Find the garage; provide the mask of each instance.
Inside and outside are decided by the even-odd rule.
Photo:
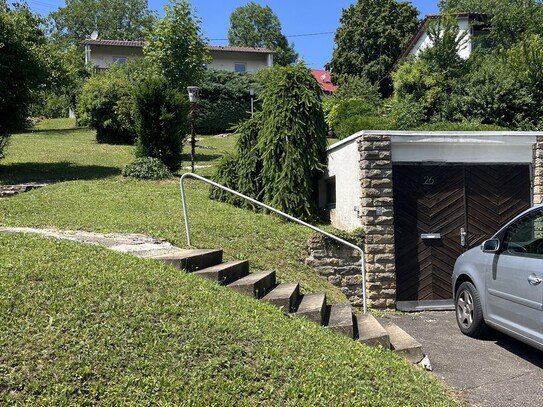
[[[365,238],[364,248],[368,307],[376,309],[433,308],[436,302],[452,303],[451,274],[456,258],[470,248],[478,245],[512,217],[533,204],[543,202],[543,132],[444,132],[412,131],[362,131],[330,146],[327,151],[327,170],[320,183],[319,203],[324,213],[328,214],[333,226],[346,231],[363,230]]]

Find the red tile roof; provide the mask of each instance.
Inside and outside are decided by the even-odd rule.
[[[331,75],[329,71],[320,70],[312,69],[311,71],[313,75],[321,87],[325,92],[334,92],[337,90],[337,86],[334,85],[331,80]]]
[[[143,48],[145,42],[141,41],[111,40],[99,39],[86,39],[81,43],[84,45],[111,46],[138,47]],[[264,48],[239,47],[231,46],[218,46],[208,45],[208,50],[211,51],[235,52],[254,53],[263,53],[270,54],[275,52],[271,50]]]

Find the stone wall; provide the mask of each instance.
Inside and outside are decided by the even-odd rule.
[[[359,252],[339,243],[323,235],[315,233],[311,237],[308,242],[308,256],[304,262],[309,265],[322,277],[332,284],[338,287],[347,297],[353,306],[358,307],[362,307],[363,303],[362,280],[360,256]],[[351,241],[354,245],[359,243]]]
[[[533,166],[532,164],[533,172],[533,204],[539,204],[543,203],[543,137],[539,136],[537,138],[537,143],[534,144],[533,153]]]
[[[394,239],[393,212],[392,157],[390,135],[364,135],[358,139],[358,147],[360,154],[360,169],[362,190],[361,203],[361,214],[362,226],[365,232],[365,246],[368,299],[368,307],[375,309],[394,309],[396,301],[396,277]]]

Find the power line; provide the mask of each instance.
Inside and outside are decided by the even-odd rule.
[[[300,34],[286,35],[284,36],[288,38],[301,37],[315,36],[324,35],[328,35],[336,33],[332,31],[330,32],[324,32],[312,33]],[[218,38],[214,39],[210,39],[210,41],[228,41],[228,39],[221,38]]]

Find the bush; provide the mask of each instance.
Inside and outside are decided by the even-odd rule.
[[[100,143],[125,144],[132,144],[135,138],[135,134],[132,120],[130,110],[133,85],[124,78],[105,73],[94,75],[84,84],[77,108],[80,123],[96,129],[97,133],[96,139]]]
[[[203,84],[201,85],[198,105],[196,115],[196,129],[199,134],[215,134],[228,131],[235,125],[250,116],[250,101],[249,88],[255,87],[254,80],[252,75],[210,69],[206,72]]]
[[[134,93],[134,116],[137,136],[136,151],[136,157],[154,157],[159,159],[172,171],[179,169],[181,162],[181,155],[183,142],[186,136],[188,124],[188,102],[185,95],[169,87],[165,79],[160,77],[150,77],[141,84]]]
[[[353,116],[346,119],[334,128],[336,136],[340,139],[342,139],[363,130],[390,130],[394,128],[394,126],[388,118],[380,116]]]
[[[413,129],[423,124],[426,120],[425,109],[421,102],[410,96],[406,96],[406,97],[392,101],[388,107],[389,112],[388,115],[392,128],[402,130]]]
[[[172,175],[162,161],[156,158],[150,157],[142,157],[135,160],[123,169],[122,174],[125,177],[129,177],[141,180],[156,180],[165,179],[171,177]]]

